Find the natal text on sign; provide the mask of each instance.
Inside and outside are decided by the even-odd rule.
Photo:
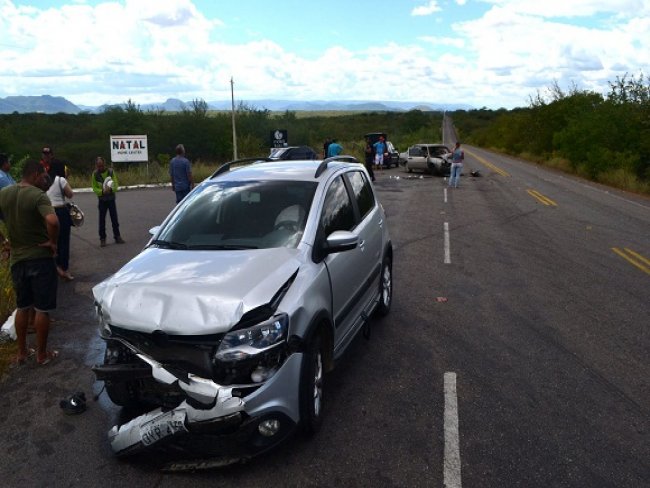
[[[111,135],[110,140],[111,160],[114,162],[143,162],[148,161],[148,148],[147,135]]]

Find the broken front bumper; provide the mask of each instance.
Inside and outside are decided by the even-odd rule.
[[[254,456],[280,442],[296,429],[299,419],[299,404],[298,389],[302,359],[302,353],[295,353],[289,356],[277,373],[246,396],[240,396],[242,391],[247,391],[251,386],[220,385],[211,380],[190,374],[180,377],[172,373],[160,363],[142,353],[136,356],[151,368],[150,373],[154,380],[166,385],[176,385],[185,392],[186,399],[173,409],[158,408],[135,418],[122,425],[111,428],[108,435],[113,451],[119,455],[131,454],[154,446],[165,445],[178,441],[189,451],[194,443],[205,455],[207,445],[220,454],[231,453],[239,455],[234,461]]]

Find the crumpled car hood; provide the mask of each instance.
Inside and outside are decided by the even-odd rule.
[[[183,251],[149,248],[133,259],[114,275],[94,287],[93,292],[95,300],[101,307],[104,318],[111,325],[147,333],[158,330],[171,334],[192,335],[210,334],[226,332],[248,311],[269,302],[279,289],[300,266],[298,249],[278,248],[248,251]]]

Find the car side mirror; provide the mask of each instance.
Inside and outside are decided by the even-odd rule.
[[[358,245],[358,236],[351,232],[347,231],[335,231],[327,237],[324,251],[329,254],[347,251],[356,248]]]
[[[155,226],[149,229],[149,231],[148,231],[151,236],[155,236],[159,230],[161,226],[159,225],[160,226]]]

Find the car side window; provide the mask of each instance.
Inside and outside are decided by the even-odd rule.
[[[320,228],[323,238],[325,238],[335,231],[340,230],[345,230],[349,231],[353,229],[355,225],[355,220],[352,202],[344,184],[342,177],[338,177],[333,182],[328,189],[325,198],[323,209],[320,220]]]
[[[360,170],[347,173],[347,176],[353,191],[353,195],[357,203],[361,219],[362,221],[372,209],[374,207],[375,201],[374,195],[369,182],[365,176]]]
[[[419,157],[423,155],[422,149],[419,147],[413,147],[409,149],[409,156],[414,157]]]

